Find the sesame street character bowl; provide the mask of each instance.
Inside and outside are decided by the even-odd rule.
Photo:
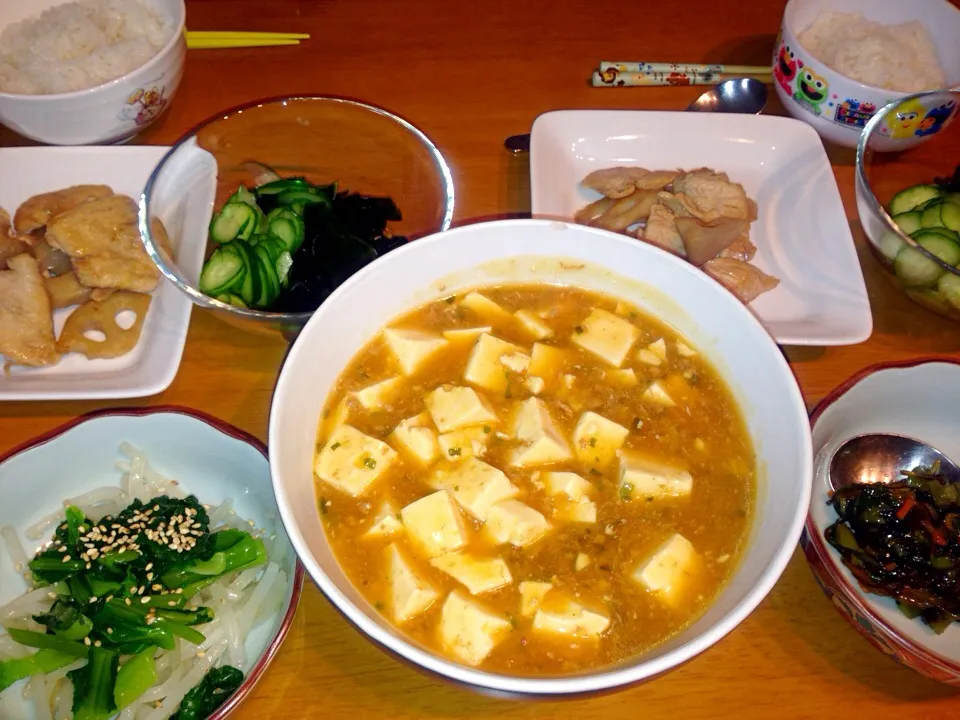
[[[110,23],[118,22],[103,8],[82,7],[74,4],[61,8],[67,0],[0,0],[0,123],[27,138],[50,145],[88,145],[126,142],[152,123],[166,110],[181,81],[186,51],[184,35],[185,7],[183,0],[144,0],[142,4],[117,2],[109,12],[119,12],[124,34],[116,44],[104,45]],[[118,77],[110,69],[127,67],[141,63]],[[55,59],[54,53],[70,59],[68,65]],[[36,22],[43,12],[43,21]]]
[[[908,96],[881,109],[867,124],[857,148],[855,182],[858,214],[873,253],[886,269],[892,282],[915,302],[945,317],[960,321],[960,164],[954,150],[960,138],[960,123],[956,122],[956,108],[960,103],[960,91],[944,91]],[[940,131],[923,144],[901,153],[877,152],[889,148],[890,139],[883,131],[889,127],[890,119],[901,116],[918,102],[935,107],[953,108]]]
[[[910,94],[860,82],[830,67],[800,43],[800,36],[824,13],[857,13],[867,20],[888,26],[918,21],[926,31],[943,72],[945,88],[960,83],[960,45],[955,41],[960,35],[960,11],[947,0],[919,0],[909,3],[878,3],[871,0],[789,0],[784,11],[779,39],[775,45],[772,63],[775,89],[784,106],[792,116],[810,124],[823,139],[847,147],[855,148],[861,132],[875,112],[892,102]],[[887,141],[874,143],[877,151],[901,150],[923,142],[938,132],[956,111],[955,107],[943,107],[930,97],[903,106],[899,114],[888,116],[886,124],[877,133]],[[843,39],[843,42],[875,42],[869,38],[858,40]],[[840,48],[849,55],[849,48]]]
[[[884,363],[864,369],[829,393],[813,412],[811,418],[815,459],[811,502],[801,544],[812,571],[823,592],[848,623],[879,651],[930,679],[960,687],[960,624],[953,622],[940,635],[919,618],[909,618],[899,609],[894,598],[865,592],[840,555],[824,536],[824,531],[839,519],[835,508],[827,504],[832,487],[829,476],[830,461],[838,448],[851,438],[872,433],[889,433],[921,440],[953,458],[960,457],[960,421],[954,409],[960,400],[960,364],[952,360],[914,360],[904,362]]]

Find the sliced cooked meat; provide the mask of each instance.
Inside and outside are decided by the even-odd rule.
[[[0,353],[8,363],[35,366],[53,365],[59,360],[54,333],[51,303],[39,271],[37,260],[25,252],[8,260],[9,269],[0,271]]]
[[[686,254],[684,244],[677,227],[677,220],[667,207],[659,203],[652,206],[646,225],[638,237],[657,246],[681,256]]]
[[[647,169],[635,167],[615,167],[593,171],[580,182],[583,187],[594,190],[609,198],[623,198],[633,193],[636,189],[636,181],[649,174]]]
[[[72,271],[55,277],[43,277],[43,284],[49,295],[53,309],[63,308],[84,303],[91,297],[92,290],[80,284],[75,275]]]
[[[699,266],[715,258],[745,232],[748,230],[749,224],[746,220],[738,220],[726,218],[719,218],[708,223],[703,222],[695,218],[677,217],[675,222],[678,231],[682,239],[688,260],[695,265]]]
[[[110,187],[103,185],[79,185],[52,192],[33,196],[28,199],[17,209],[14,219],[14,226],[18,234],[30,233],[46,226],[52,218],[77,206],[87,202],[112,195],[113,191]]]
[[[751,302],[758,296],[775,288],[780,283],[779,279],[766,274],[751,264],[730,258],[717,258],[706,263],[701,267],[704,271],[731,291],[745,303]]]
[[[20,238],[13,236],[10,218],[7,212],[2,208],[0,208],[0,270],[6,269],[8,259],[28,251],[28,246]]]
[[[749,239],[749,234],[745,232],[729,246],[719,254],[719,257],[730,258],[748,262],[755,256],[757,248]]]
[[[593,225],[617,232],[621,232],[634,225],[647,219],[651,208],[656,202],[657,193],[653,191],[642,191],[638,190],[632,195],[616,202],[623,203],[624,208],[618,212],[616,206],[612,207],[604,216],[595,220]]]
[[[617,201],[612,198],[604,197],[582,208],[575,213],[574,218],[575,222],[581,224],[590,224],[596,219],[600,217]]]
[[[755,218],[755,209],[751,207],[743,187],[739,184],[731,182],[725,173],[718,173],[705,167],[680,176],[673,182],[673,190],[675,194],[684,196],[694,214],[704,220],[709,220],[719,217],[748,220]]]

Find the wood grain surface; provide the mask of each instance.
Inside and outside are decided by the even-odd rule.
[[[427,0],[187,0],[188,26],[194,30],[261,30],[309,32],[313,37],[299,47],[189,51],[184,82],[165,116],[135,142],[170,145],[189,128],[217,111],[262,97],[304,93],[343,95],[388,107],[421,127],[438,145],[452,166],[457,190],[456,223],[530,212],[527,158],[511,156],[501,148],[504,136],[527,131],[538,113],[561,108],[682,109],[702,91],[697,88],[591,89],[587,82],[591,70],[603,59],[767,64],[783,8],[782,0],[610,4],[577,0],[480,0],[462,3]],[[601,697],[555,702],[490,699],[425,676],[397,662],[361,637],[308,582],[290,637],[259,685],[234,718],[604,718],[960,718],[959,692],[925,679],[880,654],[847,625],[820,592],[799,550],[778,584],[756,612],[723,641],[689,663],[652,682]],[[205,312],[195,309],[179,374],[170,388],[160,396],[128,402],[0,403],[0,450],[7,449],[84,412],[120,404],[178,404],[199,408],[265,438],[272,389],[287,347],[281,340],[242,334]],[[868,342],[847,348],[785,348],[810,407],[849,375],[872,363],[938,353],[960,359],[960,327],[915,306],[888,283],[865,246],[854,203],[853,151],[831,148],[829,152],[861,257],[874,314],[875,332]],[[28,143],[0,129],[0,146]],[[784,114],[774,96],[769,112]]]

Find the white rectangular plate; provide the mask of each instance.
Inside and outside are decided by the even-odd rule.
[[[0,400],[108,399],[150,396],[163,391],[172,383],[180,364],[192,305],[174,286],[161,279],[143,326],[141,338],[134,350],[120,358],[92,360],[75,353],[63,356],[58,364],[47,368],[12,367],[7,373],[0,371]],[[19,205],[30,196],[79,184],[106,184],[119,194],[125,194],[138,200],[151,172],[169,148],[152,146],[128,146],[124,147],[37,147],[0,149],[0,205],[12,216]],[[190,257],[183,257],[179,247],[173,247],[183,265],[199,269],[204,248],[189,248]],[[73,307],[55,312],[55,328],[57,333]]]
[[[709,167],[727,173],[732,181],[741,183],[758,205],[758,220],[751,225],[751,239],[758,249],[754,262],[763,271],[780,278],[780,286],[756,299],[749,307],[780,345],[847,345],[865,341],[872,333],[872,316],[859,261],[834,175],[821,141],[814,130],[798,120],[773,116],[643,111],[554,111],[539,116],[533,124],[531,142],[531,187],[533,216],[571,220],[575,211],[600,196],[580,188],[580,181],[592,170],[621,165],[665,169]]]

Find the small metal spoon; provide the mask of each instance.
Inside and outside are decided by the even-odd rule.
[[[834,490],[860,483],[889,483],[902,480],[902,470],[912,470],[918,467],[928,467],[939,460],[941,472],[949,482],[960,482],[960,468],[941,452],[919,440],[892,434],[865,434],[846,441],[832,455],[829,470],[829,482]]]
[[[765,105],[767,98],[767,89],[764,83],[754,78],[738,78],[725,81],[708,90],[686,108],[687,111],[698,112],[709,112],[759,114]],[[506,149],[514,154],[529,152],[530,146],[530,134],[521,134],[508,137],[504,142]]]

